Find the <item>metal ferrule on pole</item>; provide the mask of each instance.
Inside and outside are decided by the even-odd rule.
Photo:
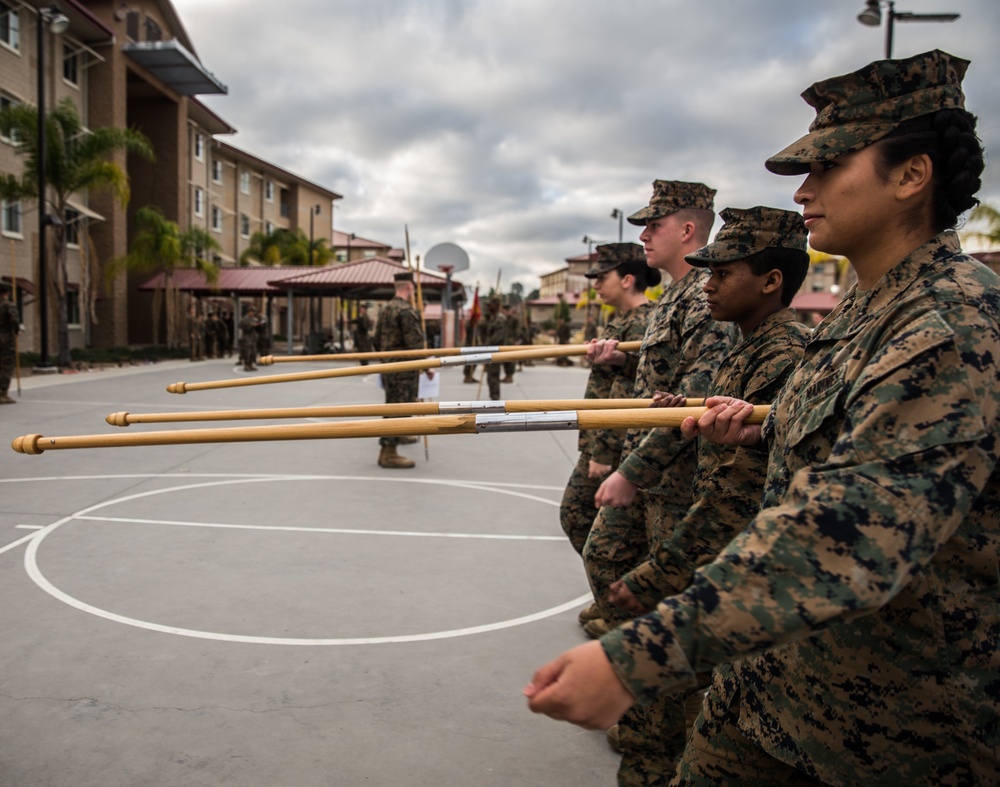
[[[492,353],[483,353],[479,354],[462,355],[445,357],[438,360],[441,367],[455,365],[473,365],[483,363],[490,363],[492,360]]]
[[[521,432],[559,430],[577,430],[578,426],[577,411],[554,411],[550,412],[492,415],[476,415],[476,433]]]
[[[506,413],[506,402],[502,400],[498,401],[486,401],[446,402],[442,402],[438,403],[438,413],[442,415],[457,414],[484,413],[482,414],[502,413]]]
[[[501,351],[501,346],[473,346],[471,347],[465,347],[459,348],[459,354],[487,353],[492,353]]]

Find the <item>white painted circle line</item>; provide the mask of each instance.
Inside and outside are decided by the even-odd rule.
[[[210,477],[224,479],[140,492],[93,505],[61,519],[26,537],[6,546],[3,551],[21,543],[28,542],[25,558],[25,569],[29,576],[42,590],[71,607],[104,619],[147,630],[201,639],[252,644],[306,646],[363,645],[418,642],[480,634],[521,625],[550,617],[580,606],[592,598],[588,593],[565,603],[531,614],[492,623],[457,629],[398,636],[343,638],[294,638],[249,636],[197,630],[168,626],[121,615],[96,607],[69,595],[51,583],[43,574],[38,564],[38,549],[43,540],[61,526],[74,520],[103,519],[89,514],[108,506],[155,495],[208,487],[279,480],[366,480],[401,483],[424,483],[490,491],[554,505],[559,503],[532,495],[523,494],[494,484],[426,479],[387,479],[380,477],[316,476],[278,476],[268,475],[232,477],[214,473]],[[126,478],[158,478],[164,476],[131,474],[123,476],[85,476],[92,479]],[[381,535],[380,531],[360,531],[365,534]],[[22,482],[40,479],[18,479]],[[191,478],[186,473],[179,477]],[[166,524],[192,524],[171,522]]]

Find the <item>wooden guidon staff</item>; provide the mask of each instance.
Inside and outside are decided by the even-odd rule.
[[[50,437],[34,434],[15,438],[10,445],[18,453],[35,455],[50,450],[113,447],[276,441],[310,439],[333,439],[417,435],[441,435],[539,431],[679,427],[686,417],[699,418],[705,411],[704,406],[584,411],[560,411],[514,414],[470,414],[339,422],[319,424],[302,424],[128,433],[119,432],[105,435]],[[769,410],[769,406],[756,406],[747,423],[761,423]]]
[[[508,345],[506,346],[483,346],[436,348],[426,348],[406,350],[380,351],[307,355],[263,356],[258,360],[258,365],[270,365],[279,363],[375,360],[387,358],[424,358],[525,350],[545,349],[547,345]]]
[[[382,364],[378,367],[358,366],[249,378],[237,378],[196,383],[179,382],[168,385],[166,390],[171,393],[182,394],[192,391],[345,377],[380,373],[384,374],[433,369],[445,366],[499,363],[547,357],[567,357],[587,354],[587,345],[562,345],[558,346],[540,346],[514,352],[501,352],[466,355]],[[616,347],[624,352],[640,350],[641,341],[619,343]]]
[[[520,400],[392,403],[258,409],[137,414],[125,412],[112,413],[104,419],[109,425],[122,427],[134,424],[155,423],[175,423],[236,420],[259,420],[293,418],[380,417],[398,417],[436,415],[539,412],[561,410],[594,410],[633,409],[651,406],[653,399],[569,399],[565,400]],[[687,406],[703,406],[703,399],[687,399]]]

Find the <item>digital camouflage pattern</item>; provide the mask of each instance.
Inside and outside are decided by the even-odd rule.
[[[719,213],[724,223],[711,243],[684,258],[693,266],[706,267],[713,262],[721,263],[738,261],[773,248],[783,248],[801,251],[807,260],[807,232],[802,215],[796,212],[761,206],[748,209],[726,208]]]
[[[503,314],[498,312],[494,314],[488,308],[484,313],[482,319],[477,326],[477,343],[482,346],[500,346],[504,344],[507,328],[507,318]],[[487,379],[490,400],[497,401],[501,399],[500,375],[502,364],[498,363],[490,363],[485,365],[485,372]]]
[[[595,278],[622,265],[633,263],[646,263],[645,253],[642,244],[631,243],[621,243],[603,244],[596,247],[597,259],[595,263],[585,274],[585,278]]]
[[[620,677],[642,703],[693,684],[696,674],[732,661],[731,696],[718,698],[745,737],[769,755],[829,784],[993,784],[1000,769],[1000,474],[1000,278],[961,252],[956,233],[946,230],[896,265],[869,291],[854,290],[818,328],[764,427],[771,451],[762,510],[714,561],[697,570],[690,588],[661,602],[656,611],[602,637],[602,644]]]
[[[690,397],[704,397],[717,368],[738,339],[739,331],[735,324],[715,322],[711,317],[702,288],[709,277],[708,271],[695,269],[666,287],[651,318],[641,347],[633,397],[649,398],[657,391],[665,391]],[[695,463],[693,446],[682,438],[677,430],[660,429],[656,430],[630,430],[624,446],[619,470],[625,478],[643,489],[690,503],[691,485]],[[687,470],[677,466],[680,456],[690,464]]]
[[[560,507],[560,523],[574,548],[580,555],[598,511],[593,498],[602,479],[590,479],[588,473],[590,460],[616,468],[625,436],[621,430],[581,430],[578,439],[579,458],[565,490]],[[625,365],[618,367],[605,364],[597,364],[591,367],[584,398],[630,398],[633,390],[637,359],[631,355]],[[641,341],[654,305],[648,301],[624,313],[614,313],[602,332],[601,339],[613,339],[620,342]]]
[[[711,561],[754,516],[760,507],[768,459],[767,449],[762,446],[743,447],[717,444],[700,439],[697,444],[698,463],[694,481],[694,503],[675,526],[667,539],[655,545],[650,558],[626,574],[624,580],[638,600],[651,610],[663,597],[680,592],[690,584],[696,567]],[[796,320],[794,309],[786,308],[767,317],[733,349],[722,363],[708,391],[708,396],[725,395],[738,397],[754,404],[769,405],[775,401],[786,380],[801,358],[811,331]]]
[[[11,380],[15,373],[16,339],[20,329],[20,320],[16,306],[12,301],[0,298],[0,396],[7,395]]]
[[[419,314],[409,302],[399,297],[393,297],[379,312],[372,341],[376,350],[385,351],[419,349],[424,347],[424,338]],[[409,371],[381,375],[386,403],[414,402],[418,399],[419,385],[419,371]],[[393,446],[399,443],[399,436],[384,436],[379,439],[380,446]],[[382,361],[386,363],[408,359],[397,357],[389,357]]]
[[[801,95],[817,112],[808,134],[767,160],[765,166],[772,172],[782,175],[794,175],[808,172],[810,162],[831,160],[863,148],[884,137],[904,121],[950,108],[964,108],[964,96],[960,85],[970,62],[938,50],[905,59],[876,61],[855,72],[815,83]]]
[[[606,622],[624,621],[630,617],[606,601],[610,585],[647,557],[650,544],[658,543],[667,535],[661,527],[678,521],[692,503],[693,477],[698,462],[694,442],[684,440],[678,430],[652,430],[632,429],[624,440],[618,472],[641,489],[633,506],[600,509],[583,552],[591,587]],[[651,398],[656,391],[667,391],[690,397],[704,397],[717,368],[732,346],[739,331],[733,323],[718,323],[711,319],[702,288],[709,277],[708,271],[695,269],[666,287],[650,318],[638,360],[633,398]]]
[[[677,181],[655,180],[653,184],[653,194],[647,207],[641,209],[627,218],[632,225],[643,226],[653,219],[665,217],[680,210],[688,209],[714,211],[714,197],[717,191],[699,183]]]
[[[692,503],[693,478],[697,462],[695,443],[683,440],[678,430],[630,430],[625,440],[618,472],[641,487],[635,501],[627,507],[601,507],[582,553],[590,584],[603,619],[613,626],[629,620],[632,616],[607,602],[610,585],[643,560],[650,553],[650,545],[660,543]],[[711,319],[703,291],[709,271],[694,269],[665,288],[649,322],[640,353],[633,396],[646,399],[659,389],[703,398],[718,365],[733,345],[739,330],[731,323],[717,323]],[[619,738],[623,756],[619,771],[619,784],[653,783],[672,770],[672,758],[683,749],[686,734],[683,700],[679,697],[665,697],[650,708],[633,708],[619,721]],[[631,472],[624,466],[632,462]]]

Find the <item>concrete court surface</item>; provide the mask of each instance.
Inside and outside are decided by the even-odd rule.
[[[141,413],[381,402],[384,396],[371,376],[169,394],[167,384],[244,377],[231,360],[184,361],[69,375],[24,378],[18,404],[0,407],[0,620],[3,632],[0,680],[0,787],[183,786],[528,785],[613,785],[618,760],[600,734],[530,714],[520,691],[537,666],[586,638],[575,620],[589,593],[579,560],[558,525],[558,501],[576,458],[576,431],[431,437],[428,460],[421,444],[400,449],[418,462],[414,470],[380,470],[375,438],[62,450],[26,457],[8,448],[14,437],[102,434],[122,431],[103,422],[111,411]],[[579,398],[587,371],[542,363],[518,373],[504,399]],[[457,367],[442,370],[441,401],[473,400],[476,392]],[[325,368],[319,363],[264,366],[254,376]],[[125,431],[189,428],[185,423],[128,426]],[[232,426],[233,422],[191,423],[190,429]]]

